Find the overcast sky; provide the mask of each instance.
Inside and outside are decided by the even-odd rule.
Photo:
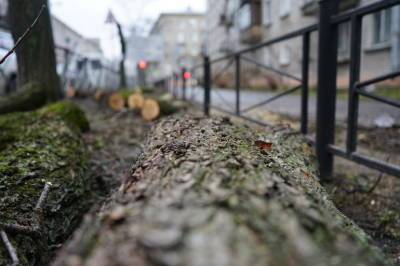
[[[119,52],[118,43],[118,38],[115,30],[115,26],[105,24],[105,20],[109,9],[111,9],[118,21],[128,29],[132,26],[145,24],[149,25],[148,21],[156,19],[160,13],[167,12],[181,12],[190,9],[196,12],[204,12],[206,8],[206,0],[49,0],[50,2],[52,13],[64,22],[83,35],[87,37],[100,38],[102,41],[102,46],[105,53],[108,57],[118,56]]]

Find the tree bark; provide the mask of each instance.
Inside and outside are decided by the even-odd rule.
[[[123,32],[122,27],[120,23],[116,22],[117,27],[120,40],[121,50],[121,57],[119,70],[120,78],[120,88],[122,89],[126,88],[127,84],[126,77],[126,71],[125,67],[126,55],[126,41]]]
[[[369,244],[370,238],[349,219],[337,210],[318,181],[314,156],[311,148],[301,136],[286,128],[269,128],[258,131],[232,124],[228,119],[213,119],[184,116],[179,119],[174,117],[163,120],[154,129],[148,140],[144,153],[115,197],[98,216],[90,216],[72,240],[62,251],[53,266],[79,266],[178,265],[334,265],[385,265],[385,260],[379,250]]]
[[[46,103],[46,95],[42,88],[36,83],[30,83],[25,85],[19,90],[13,93],[12,93],[5,97],[0,97],[0,114],[3,114],[13,112],[20,112],[33,110],[42,106]]]
[[[37,25],[33,29],[29,36],[24,40],[22,45],[16,51],[18,70],[18,86],[22,87],[27,84],[32,83],[37,83],[44,92],[46,98],[46,102],[51,102],[61,98],[61,91],[59,78],[56,71],[56,65],[55,48],[49,9],[46,8],[39,20]],[[43,5],[48,6],[48,0],[13,0],[8,2],[8,20],[13,38],[15,42],[19,39],[35,19]]]
[[[5,232],[16,252],[20,265],[47,265],[55,247],[67,239],[79,223],[83,215],[87,211],[91,199],[90,180],[86,174],[87,164],[87,153],[79,132],[88,129],[88,123],[82,111],[72,104],[66,103],[58,103],[33,112],[8,114],[0,117],[0,233]],[[5,242],[0,239],[0,266],[11,265],[12,258],[6,248]],[[47,183],[51,184],[47,196],[42,201],[40,210],[35,209]]]

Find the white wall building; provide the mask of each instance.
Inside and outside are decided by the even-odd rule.
[[[187,12],[183,13],[162,13],[155,23],[150,33],[150,36],[161,36],[163,44],[163,62],[157,67],[160,77],[167,77],[178,71],[183,67],[189,67],[199,63],[202,59],[202,54],[204,41],[205,19],[204,14]]]

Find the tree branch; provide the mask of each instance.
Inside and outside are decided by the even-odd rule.
[[[19,265],[19,259],[17,255],[16,251],[12,244],[7,235],[4,231],[0,231],[0,234],[1,238],[12,261],[12,266],[16,266]]]
[[[5,56],[0,60],[0,65],[4,63],[9,56],[15,52],[15,51],[20,45],[28,36],[37,23],[38,23],[39,19],[43,13],[43,12],[46,8],[46,5],[43,5],[40,10],[36,18],[33,22],[25,32],[17,41],[13,48],[7,52]]]

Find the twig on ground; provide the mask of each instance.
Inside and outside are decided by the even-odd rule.
[[[36,226],[23,226],[15,224],[1,223],[0,224],[0,229],[5,231],[7,232],[21,234],[27,235],[31,235],[33,236],[38,234],[38,227]]]
[[[24,226],[16,224],[14,224],[0,223],[0,229],[5,231],[8,232],[21,234],[33,236],[40,236],[41,234],[43,222],[43,206],[48,196],[51,187],[51,183],[47,182],[41,194],[34,210],[35,211],[34,216],[34,224],[31,226]]]
[[[5,231],[1,231],[0,234],[1,238],[10,257],[12,261],[12,266],[16,266],[19,265],[19,259],[17,255],[16,251],[12,244],[8,238],[7,233],[6,235]]]
[[[43,12],[46,8],[46,5],[43,5],[40,10],[36,18],[33,22],[24,33],[17,41],[12,49],[8,51],[4,57],[0,60],[0,65],[4,63],[9,56],[15,52],[15,51],[21,44],[31,32],[32,30],[35,26],[38,23],[39,19],[43,13]]]
[[[51,183],[47,182],[43,190],[39,199],[35,208],[35,211],[42,210],[43,208],[43,206],[48,196],[49,191],[51,186]]]
[[[41,227],[43,223],[43,206],[47,198],[52,184],[48,182],[47,182],[42,192],[34,210],[35,212],[35,218],[37,226],[37,227],[41,228]]]

